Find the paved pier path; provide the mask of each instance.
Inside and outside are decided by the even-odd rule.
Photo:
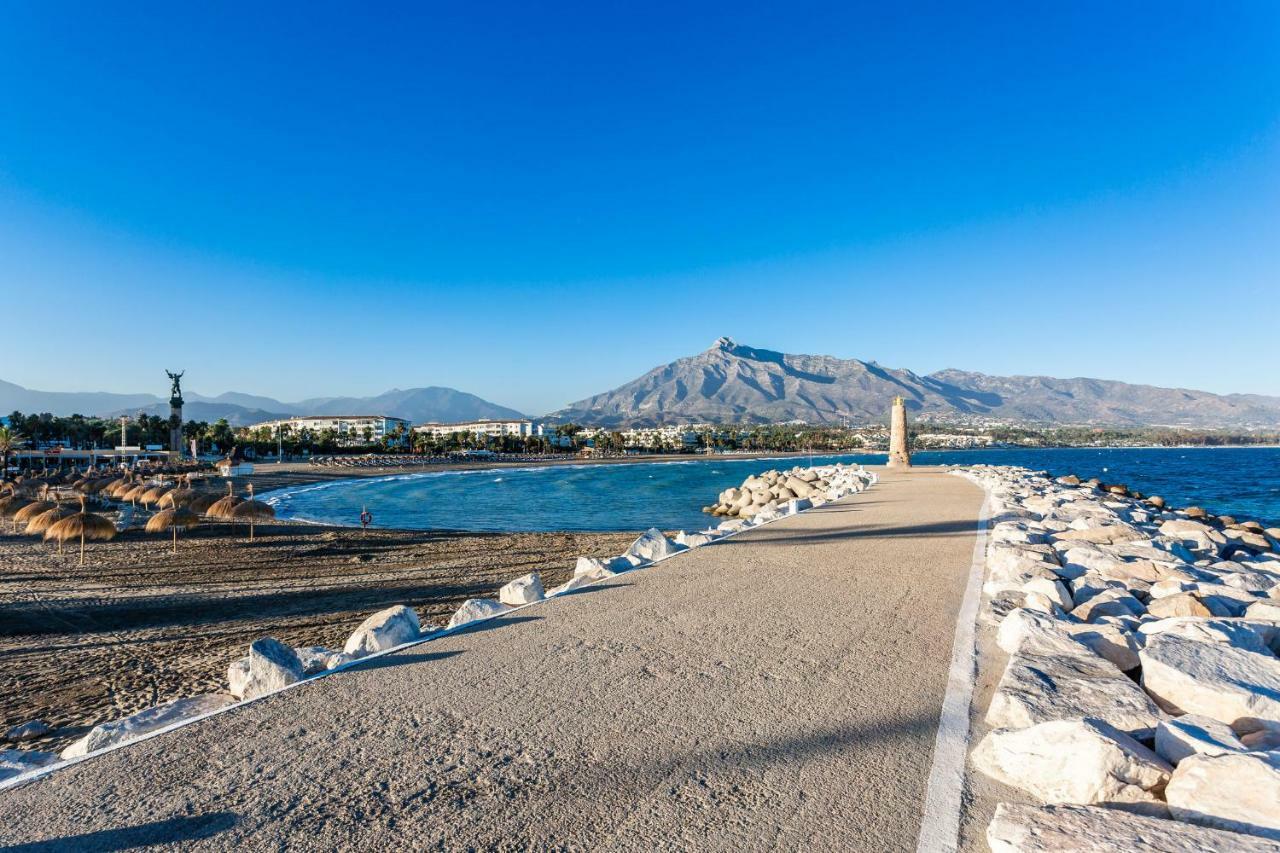
[[[0,850],[120,849],[164,841],[185,849],[771,849],[914,850],[959,608],[972,558],[981,492],[962,479],[919,469],[909,474],[882,472],[882,484],[862,494],[473,630],[413,648],[53,774],[0,796]]]

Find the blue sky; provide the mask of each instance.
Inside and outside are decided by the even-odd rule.
[[[871,359],[896,367],[1100,377],[1227,391],[1280,392],[1280,99],[1280,3],[1048,4],[784,4],[382,5],[365,13],[345,4],[221,4],[204,11],[170,5],[7,4],[0,17],[0,294],[9,313],[0,378],[43,390],[166,391],[163,368],[186,368],[189,388],[207,394],[236,390],[292,399],[434,384],[452,386],[537,414],[602,390],[728,335],[758,347]]]

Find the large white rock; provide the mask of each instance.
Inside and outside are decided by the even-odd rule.
[[[1163,522],[1159,528],[1159,533],[1163,536],[1176,540],[1185,547],[1197,552],[1216,555],[1220,546],[1226,543],[1226,538],[1218,531],[1205,524],[1192,520],[1176,519]]]
[[[1173,770],[1172,766],[1130,736],[1098,719],[1051,721],[1020,730],[996,730],[987,734],[974,750],[972,756],[975,766],[993,778],[1031,793],[1044,802],[1086,805],[1103,803],[1151,814],[1163,814],[1167,812],[1159,796]]]
[[[675,538],[676,544],[681,545],[687,548],[696,548],[709,544],[715,540],[715,537],[711,534],[699,532],[688,532],[680,530]]]
[[[1079,649],[1078,644],[1082,644],[1122,670],[1131,670],[1139,665],[1137,642],[1132,635],[1113,625],[1077,623],[1019,607],[1010,612],[1000,624],[997,634],[997,644],[1010,655],[1024,650],[1038,654],[1076,653]]]
[[[1162,720],[1157,728],[1155,739],[1155,752],[1174,766],[1191,755],[1200,754],[1217,755],[1246,750],[1245,746],[1228,725],[1212,718],[1189,714],[1169,720]]]
[[[0,781],[46,766],[57,761],[59,756],[55,753],[35,750],[0,749]]]
[[[254,641],[250,646],[248,675],[242,687],[242,698],[249,700],[277,691],[304,678],[303,665],[292,648],[271,637],[265,637]]]
[[[1280,603],[1273,599],[1271,600],[1260,600],[1249,605],[1245,611],[1245,617],[1250,619],[1280,623]]]
[[[1105,617],[1120,616],[1141,616],[1145,610],[1141,603],[1124,589],[1107,589],[1077,605],[1071,613],[1082,621],[1095,622]]]
[[[451,629],[471,622],[496,616],[508,611],[512,608],[494,599],[477,598],[466,600],[452,616],[447,627]]]
[[[304,675],[313,675],[331,668],[330,663],[334,655],[339,653],[325,647],[317,646],[310,647],[294,647],[294,651],[301,663]]]
[[[1173,594],[1151,600],[1147,606],[1147,613],[1158,619],[1177,617],[1209,617],[1212,613],[1195,596],[1188,592]]]
[[[648,562],[653,562],[678,552],[681,548],[656,528],[650,528],[634,541],[625,553],[631,555]]]
[[[539,572],[531,572],[509,582],[499,590],[499,601],[507,606],[516,607],[533,603],[545,599],[546,595]]]
[[[96,726],[86,735],[61,751],[61,759],[74,758],[130,740],[179,722],[224,708],[234,703],[234,698],[226,694],[210,694],[177,700],[144,710],[123,718]]]
[[[20,742],[46,736],[52,732],[52,728],[42,720],[33,720],[14,726],[6,732],[5,739],[12,742]]]
[[[1073,606],[1072,598],[1066,587],[1059,580],[1039,577],[1027,581],[1021,588],[1026,592],[1036,592],[1046,596],[1051,602],[1065,611],[1070,611]]]
[[[1220,755],[1197,755],[1186,758],[1177,767],[1166,789],[1169,810],[1177,820],[1280,840],[1280,755],[1273,753],[1229,753]]]
[[[994,728],[1019,729],[1054,720],[1084,718],[1098,718],[1127,733],[1143,737],[1153,732],[1160,718],[1159,712],[1149,697],[1113,664],[1082,646],[1079,653],[1041,655],[1023,652],[1011,656],[990,703],[985,720]]]
[[[1103,807],[1062,805],[1040,806],[1000,803],[987,829],[986,839],[992,853],[1278,853],[1280,847],[1266,839],[1159,818],[1140,815]]]
[[[593,580],[609,578],[617,574],[602,559],[582,556],[577,559],[574,571],[574,577],[585,576]]]
[[[1264,654],[1268,652],[1268,643],[1273,641],[1280,633],[1266,624],[1231,618],[1172,617],[1146,622],[1139,626],[1137,630],[1146,640],[1162,635],[1178,636],[1199,642],[1227,644],[1241,649],[1259,652]]]
[[[576,575],[564,583],[547,590],[547,597],[551,598],[568,593],[580,588],[588,586],[596,582],[597,578],[589,574]]]
[[[1165,632],[1150,639],[1140,653],[1143,687],[1165,710],[1175,714],[1199,714],[1230,724],[1241,718],[1253,717],[1280,721],[1280,660],[1271,655],[1243,649],[1224,643],[1199,642]]]
[[[418,616],[413,609],[403,605],[396,605],[373,614],[360,624],[346,642],[343,650],[346,654],[360,657],[380,651],[387,650],[419,638],[421,631]]]

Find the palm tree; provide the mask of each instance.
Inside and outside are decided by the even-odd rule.
[[[13,451],[25,443],[25,438],[22,434],[7,426],[0,426],[0,455],[2,455],[3,465],[0,469],[0,482],[8,479],[9,460]]]

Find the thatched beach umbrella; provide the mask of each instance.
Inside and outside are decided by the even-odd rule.
[[[120,499],[129,501],[132,504],[136,505],[139,500],[151,487],[144,482],[133,485],[133,486],[119,495]]]
[[[180,507],[161,511],[149,519],[144,529],[150,533],[162,532],[166,530],[171,530],[173,535],[173,552],[176,553],[177,547],[177,532],[179,528],[191,528],[200,524],[200,519],[196,514],[188,509]]]
[[[30,522],[38,516],[49,510],[57,508],[58,505],[56,501],[47,500],[47,493],[44,499],[31,502],[21,508],[14,513],[13,518],[15,524],[19,522]]]
[[[165,485],[159,485],[149,488],[139,496],[138,500],[145,506],[149,507],[153,504],[157,503],[170,491],[170,487]]]
[[[136,481],[131,477],[128,476],[117,479],[110,484],[102,491],[109,497],[117,499],[123,499],[123,495],[136,486]]]
[[[87,511],[84,507],[84,499],[81,498],[81,512],[66,517],[52,525],[44,534],[45,540],[55,540],[61,543],[79,538],[80,544],[80,565],[84,566],[84,548],[86,540],[105,541],[114,538],[117,532],[114,524],[105,518]]]
[[[0,493],[0,517],[12,518],[20,509],[32,502],[28,497],[18,494],[12,484],[4,484],[4,489]],[[16,532],[16,521],[13,528]]]
[[[215,492],[193,492],[193,496],[187,505],[189,509],[196,513],[207,514],[213,504],[223,497]]]
[[[44,533],[57,522],[74,514],[74,510],[64,505],[57,505],[35,516],[28,522],[25,532],[31,535],[39,535]]]
[[[230,513],[242,500],[234,495],[233,484],[230,482],[227,483],[228,494],[211,504],[205,514],[209,517],[219,519],[231,519]]]
[[[263,502],[253,499],[253,484],[248,484],[249,499],[238,503],[230,512],[230,518],[234,520],[241,520],[249,522],[250,540],[254,539],[254,525],[256,521],[274,519],[275,515],[274,508]]]

